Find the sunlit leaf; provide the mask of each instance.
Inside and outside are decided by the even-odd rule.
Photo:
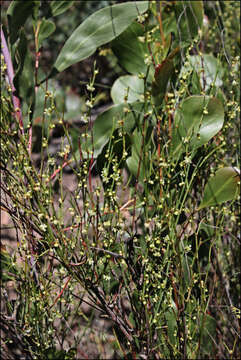
[[[218,170],[213,177],[210,177],[204,189],[204,194],[203,199],[199,207],[199,210],[205,207],[216,205],[230,200],[234,200],[238,193],[239,188],[238,183],[240,180],[240,170],[236,168],[229,167],[225,167]]]
[[[202,56],[198,55],[194,55],[190,56],[188,64],[185,64],[182,69],[180,75],[182,76],[184,72],[191,71],[189,70],[194,69],[197,74],[199,75],[200,81],[202,88],[209,88],[211,84],[213,84],[217,86],[221,86],[222,84],[222,78],[224,74],[224,71],[220,63],[217,58],[216,58],[211,54],[203,54]]]
[[[56,27],[54,23],[53,22],[49,20],[43,19],[41,22],[41,23],[38,30],[38,47],[37,49],[38,51],[41,46],[44,39],[45,39],[54,32]]]
[[[187,151],[185,150],[191,151],[195,150],[199,147],[206,143],[221,130],[224,120],[224,112],[222,103],[218,99],[205,96],[192,96],[183,100],[178,107],[175,113],[174,120],[172,143],[172,149],[174,158],[178,158],[182,152]]]
[[[55,70],[61,72],[73,64],[78,62],[88,57],[95,52],[98,47],[111,41],[124,31],[135,19],[140,14],[148,9],[148,1],[136,1],[134,2],[129,2],[106,7],[96,12],[87,18],[73,33],[64,45],[54,65]]]
[[[131,132],[134,127],[136,119],[140,117],[143,118],[143,104],[139,102],[129,104],[117,104],[112,106],[98,116],[95,121],[93,127],[94,156],[96,158],[101,152],[104,146],[105,146],[114,130],[118,127],[123,123],[123,129],[127,132]],[[92,149],[91,138],[90,141],[82,145],[82,149],[84,153],[88,150],[90,151]]]
[[[111,91],[111,96],[114,103],[117,104],[124,103],[125,101],[129,103],[139,100],[144,91],[144,80],[140,79],[136,76],[125,75],[118,78],[113,85]],[[126,96],[126,101],[125,99]]]

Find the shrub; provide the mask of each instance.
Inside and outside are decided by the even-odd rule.
[[[2,210],[9,214],[16,230],[16,247],[11,250],[6,244],[1,248],[3,309],[1,315],[4,344],[14,356],[21,355],[28,359],[62,359],[89,358],[80,348],[84,331],[91,327],[91,319],[84,315],[80,305],[86,303],[110,321],[114,337],[111,356],[136,359],[237,357],[239,352],[240,295],[238,245],[239,212],[238,191],[240,176],[238,155],[239,43],[231,37],[239,25],[236,12],[240,4],[236,2],[210,2],[194,1],[180,2],[132,1],[104,7],[86,18],[68,38],[47,75],[39,67],[42,45],[54,34],[56,17],[74,6],[74,1],[52,1],[47,4],[42,18],[41,2],[28,1],[20,14],[19,3],[11,2],[7,11],[9,28],[2,30],[2,89],[1,130]],[[96,89],[97,68],[94,62],[92,76],[87,83],[85,99],[71,98],[77,106],[70,106],[71,97],[57,84],[58,75],[74,64],[87,58],[98,50],[124,70],[111,87],[112,106],[91,119],[100,94]],[[61,130],[62,138],[58,152],[50,146],[56,129]],[[73,183],[70,190],[63,185],[67,166],[73,175]],[[83,129],[78,128],[70,121],[81,109],[83,113],[81,122]],[[15,289],[15,301],[8,298],[10,283]],[[32,27],[31,40],[24,29]],[[28,46],[34,39],[34,50]],[[39,151],[38,162],[33,156]]]

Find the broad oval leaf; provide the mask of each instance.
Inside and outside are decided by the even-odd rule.
[[[111,41],[124,31],[134,20],[140,14],[144,12],[148,9],[148,1],[137,1],[133,2],[129,2],[106,7],[96,12],[87,18],[73,33],[64,45],[54,65],[54,69],[61,72],[73,64],[78,62],[88,57],[95,52],[98,47]]]
[[[138,76],[125,75],[118,78],[114,83],[111,90],[111,96],[114,103],[117,104],[124,103],[125,101],[129,103],[136,102],[134,101],[140,100],[141,96],[144,92],[144,81],[143,79],[139,79]]]
[[[222,85],[222,79],[224,74],[224,70],[221,65],[220,61],[211,54],[205,54],[201,55],[194,55],[190,56],[189,62],[187,65],[183,66],[180,75],[181,76],[186,72],[187,72],[193,69],[196,71],[199,76],[201,84],[203,89],[208,89],[212,83],[216,86],[218,87]]]
[[[111,46],[112,50],[118,59],[119,63],[126,71],[132,74],[137,75],[140,73],[146,73],[148,66],[144,63],[145,57],[145,53],[148,53],[148,49],[146,43],[139,40],[145,36],[143,27],[139,24],[134,22],[122,33],[117,38],[112,41]]]
[[[143,118],[143,104],[139,102],[135,102],[128,106],[128,104],[117,104],[112,106],[102,113],[98,115],[94,123],[93,127],[93,131],[94,159],[99,155],[111,136],[115,129],[120,126],[120,122],[123,122],[123,127],[126,132],[131,132],[135,124],[136,118]],[[92,150],[91,138],[88,143],[88,141],[82,145],[83,157],[88,153],[86,152]]]
[[[239,187],[238,184],[240,180],[240,170],[236,168],[230,167],[225,167],[220,169],[216,172],[214,176],[209,179],[204,189],[204,196],[202,201],[198,209],[199,210],[205,207],[216,205],[227,201],[232,200],[237,196]]]
[[[221,130],[224,120],[224,113],[223,106],[220,100],[206,96],[190,96],[182,101],[175,112],[172,142],[172,154],[174,158],[178,158],[180,154],[187,150],[190,151],[194,150],[206,143]]]

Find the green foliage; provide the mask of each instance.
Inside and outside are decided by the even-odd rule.
[[[29,16],[31,15],[34,17],[40,5],[40,1],[32,1],[22,2],[12,1],[8,9],[7,14],[8,18],[8,22],[10,37],[10,41],[12,45],[17,39],[18,39],[21,28],[25,23]]]
[[[118,104],[126,102],[128,103],[132,103],[136,101],[141,100],[141,96],[143,95],[144,87],[144,79],[140,79],[136,76],[126,75],[118,78],[113,85],[111,89],[111,95],[112,99],[115,104]]]
[[[30,106],[34,104],[35,99],[34,84],[34,68],[33,59],[31,54],[28,48],[28,42],[25,34],[23,30],[21,30],[19,36],[19,42],[16,48],[16,56],[18,64],[15,75],[14,80],[14,85],[16,89],[18,96],[22,99],[26,99],[26,103]]]
[[[181,2],[177,3],[175,7],[175,13],[177,22],[179,29],[179,33],[180,41],[184,42],[188,42],[195,38],[199,30],[202,26],[203,22],[203,1],[190,1],[190,0],[185,3]]]
[[[224,113],[222,103],[217,99],[204,96],[191,96],[182,101],[176,111],[174,119],[174,128],[172,141],[173,151],[173,156],[176,157],[180,156],[182,152],[195,150],[199,147],[205,144],[215,135],[221,130],[224,120]],[[185,145],[188,144],[189,148]]]
[[[134,75],[138,75],[140,73],[146,73],[147,69],[147,64],[145,64],[145,54],[147,51],[147,45],[144,41],[140,41],[139,38],[144,38],[145,34],[143,27],[139,23],[134,22],[121,34],[117,38],[113,40],[111,46],[112,50],[117,57],[120,64],[126,71]]]
[[[53,16],[57,16],[63,13],[70,7],[74,4],[75,1],[51,1],[51,3],[49,4],[51,11],[51,15]]]
[[[99,10],[94,14],[89,17],[76,29],[64,45],[54,65],[54,69],[61,72],[71,65],[88,57],[95,52],[98,47],[109,42],[115,38],[126,29],[137,16],[147,10],[148,1],[140,2],[119,4]]]
[[[42,44],[44,39],[48,38],[55,30],[55,25],[52,21],[44,19],[39,23],[39,25],[37,31],[36,30],[37,36],[37,40],[36,38],[37,45],[36,50],[38,51],[40,48]]]
[[[238,184],[240,176],[240,170],[230,167],[226,167],[218,170],[213,177],[210,178],[207,184],[204,189],[204,196],[202,202],[199,207],[199,209],[209,206],[215,205],[221,203],[234,199],[237,195],[239,189]]]
[[[69,24],[65,33],[59,24],[67,18],[74,19],[76,6],[90,7],[73,1],[30,1],[24,5],[21,17],[18,3],[12,1],[7,11],[7,37],[9,49],[3,46],[1,82],[2,89],[1,130],[2,210],[10,215],[16,231],[17,246],[12,248],[7,244],[1,249],[3,301],[1,317],[6,345],[16,358],[20,353],[28,359],[66,359],[89,358],[82,349],[83,339],[95,339],[99,357],[103,359],[103,342],[111,348],[108,358],[171,358],[175,359],[226,358],[238,355],[240,296],[238,246],[240,173],[238,159],[239,69],[238,42],[232,39],[231,17],[236,30],[239,26],[231,5],[239,7],[236,2],[173,1],[169,2],[132,1],[112,4],[105,3],[78,23]],[[114,103],[95,114],[99,99],[103,99],[100,85],[96,80],[98,73],[97,64],[89,58],[97,49],[120,68],[109,92]],[[84,60],[88,61],[94,71],[81,96],[63,86],[61,78],[69,66],[84,66]],[[113,337],[106,331],[104,341],[94,335],[93,318],[101,314],[110,321]],[[53,38],[56,42],[47,77],[41,63],[45,46],[50,50]],[[71,184],[65,185],[65,168],[71,173]],[[13,106],[14,96],[21,101],[21,112]],[[11,65],[13,65],[15,92],[11,85]],[[58,147],[53,147],[53,140],[57,135],[61,138]],[[11,285],[14,289],[15,299],[7,297]],[[95,310],[84,314],[84,304]]]

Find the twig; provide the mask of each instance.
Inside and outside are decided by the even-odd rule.
[[[71,277],[70,275],[66,282],[63,288],[60,292],[56,298],[54,302],[50,307],[51,308],[54,306],[63,293],[67,286],[71,278]]]
[[[104,252],[116,258],[120,258],[124,259],[124,257],[122,255],[115,253],[112,252],[101,248],[95,247],[90,247],[90,249],[93,249],[99,251]]]

